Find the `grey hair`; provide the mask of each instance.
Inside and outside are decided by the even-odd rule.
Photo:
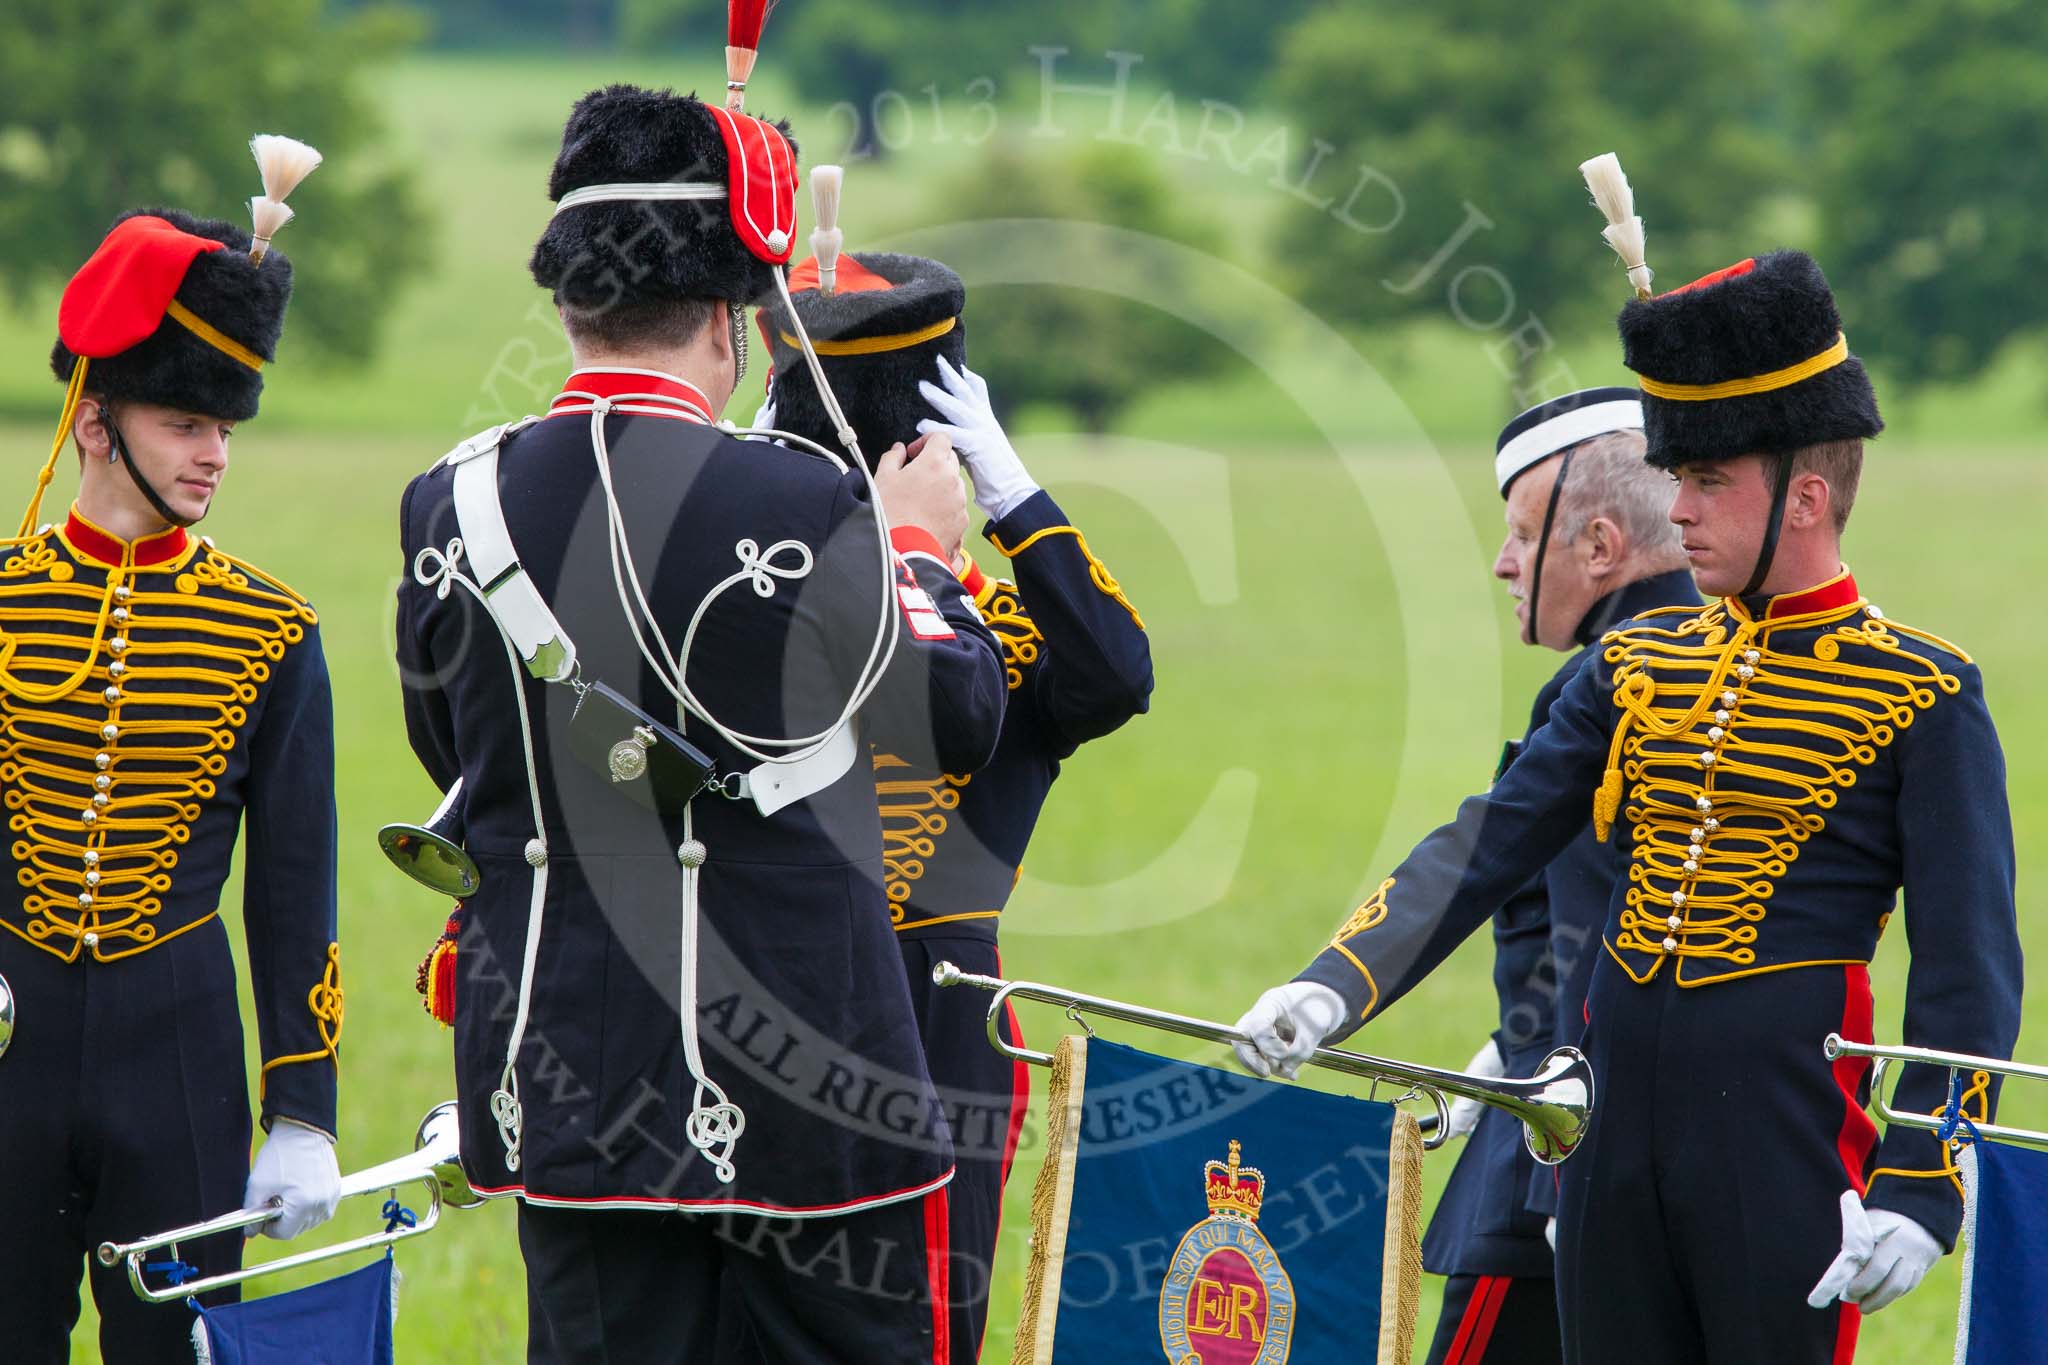
[[[1572,448],[1572,462],[1559,501],[1555,536],[1559,543],[1570,544],[1583,535],[1593,520],[1604,517],[1615,523],[1626,537],[1630,557],[1646,568],[1659,571],[1684,565],[1682,534],[1668,516],[1677,489],[1669,474],[1645,462],[1646,442],[1642,430],[1628,429],[1596,436]]]

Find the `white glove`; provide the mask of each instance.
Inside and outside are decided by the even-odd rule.
[[[764,402],[754,415],[748,425],[752,429],[759,430],[774,429],[776,420],[776,412],[772,385]],[[761,436],[748,438],[766,440],[771,438]]]
[[[1479,1101],[1463,1097],[1455,1097],[1449,1104],[1447,1138],[1468,1137],[1474,1130],[1484,1109]],[[1481,1049],[1475,1053],[1465,1069],[1468,1073],[1491,1078],[1500,1078],[1506,1075],[1505,1062],[1494,1039],[1489,1038]]]
[[[256,1209],[275,1197],[281,1200],[281,1211],[277,1217],[249,1231],[285,1241],[327,1221],[334,1214],[340,1195],[340,1178],[332,1139],[324,1133],[288,1119],[274,1119],[271,1132],[255,1159],[245,1192],[244,1208]]]
[[[1875,1313],[1914,1288],[1943,1253],[1938,1242],[1924,1227],[1904,1215],[1883,1209],[1868,1212],[1854,1190],[1845,1190],[1840,1200],[1843,1229],[1842,1249],[1807,1298],[1810,1306],[1823,1309],[1837,1299],[1858,1305],[1864,1314]]]
[[[1232,1044],[1239,1060],[1246,1069],[1260,1077],[1294,1078],[1305,1060],[1342,1023],[1347,1009],[1336,991],[1322,984],[1296,981],[1266,991],[1237,1022],[1236,1029],[1251,1040]]]
[[[972,481],[974,499],[988,519],[997,522],[1039,490],[1014,449],[993,412],[985,382],[969,368],[955,372],[943,356],[937,360],[944,387],[920,380],[919,393],[945,420],[924,419],[917,424],[920,434],[943,432],[950,438]]]
[[[1546,1219],[1544,1234],[1546,1241],[1554,1253],[1557,1247],[1557,1220],[1554,1216]]]

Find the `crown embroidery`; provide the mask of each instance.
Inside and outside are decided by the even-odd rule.
[[[1209,1161],[1205,1167],[1205,1182],[1208,1207],[1213,1216],[1256,1222],[1262,1204],[1265,1178],[1259,1169],[1240,1166],[1241,1143],[1233,1138],[1229,1143],[1227,1162]]]

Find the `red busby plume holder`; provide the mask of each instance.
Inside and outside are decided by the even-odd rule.
[[[774,6],[774,0],[730,0],[728,15],[728,43],[726,49],[727,87],[726,108],[736,113],[744,107],[744,92],[757,58],[760,38],[768,15]]]

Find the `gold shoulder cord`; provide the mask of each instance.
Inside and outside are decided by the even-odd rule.
[[[1657,691],[1649,660],[1631,653],[1627,642],[1677,641],[1692,633],[1706,633],[1708,643],[1720,628],[1706,624],[1719,608],[1714,608],[1670,631],[1643,627],[1609,634],[1603,658],[1616,666],[1614,703],[1623,713],[1616,725],[1601,783],[1593,801],[1593,821],[1596,841],[1606,843],[1620,810],[1623,792],[1622,758],[1633,724],[1656,738],[1672,739],[1695,728],[1708,711],[1713,697],[1711,680],[1722,675],[1760,627],[1757,621],[1746,622],[1734,632],[1712,665],[1691,707],[1674,722],[1660,721],[1652,707]],[[1697,666],[1699,656],[1679,650],[1677,660]]]

